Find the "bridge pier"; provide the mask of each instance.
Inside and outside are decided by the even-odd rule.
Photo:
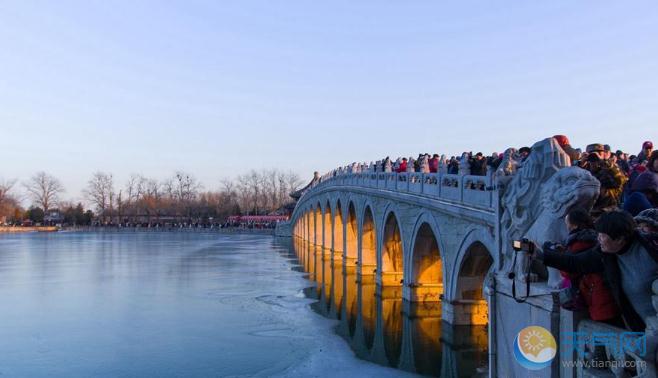
[[[377,275],[377,281],[378,285],[387,287],[390,286],[402,286],[404,274],[403,272],[382,272]]]
[[[443,288],[443,283],[422,283],[420,284],[411,284],[406,286],[403,291],[404,295],[403,296],[405,300],[412,302],[439,302],[442,300]]]
[[[323,247],[321,248],[320,248],[322,261],[332,260],[332,253],[330,249]]]
[[[357,269],[358,275],[363,276],[372,276],[373,283],[375,281],[374,277],[376,273],[376,270],[377,266],[373,264],[359,264]]]
[[[402,299],[402,286],[386,286],[376,285],[376,295],[384,299]]]
[[[488,322],[488,303],[484,300],[456,300],[452,301],[442,301],[442,308],[443,320],[453,325],[486,325]]]

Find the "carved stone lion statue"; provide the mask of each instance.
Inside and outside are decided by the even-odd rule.
[[[516,268],[516,276],[523,281],[528,279],[525,269],[530,261],[526,253],[519,254],[516,267],[512,266],[515,252],[512,247],[512,241],[524,238],[531,240],[541,248],[545,241],[563,243],[567,235],[567,231],[563,216],[573,207],[579,205],[590,209],[597,197],[600,184],[588,171],[575,167],[570,167],[570,159],[553,138],[548,138],[533,145],[532,152],[506,187],[501,201],[503,213],[501,219],[503,249],[505,265],[503,268],[507,273]],[[556,289],[560,279],[559,272],[549,268],[549,286]]]
[[[526,237],[540,247],[546,242],[555,242],[563,244],[569,235],[563,218],[571,208],[578,205],[590,210],[599,195],[600,182],[587,171],[577,167],[568,167],[560,170],[552,176],[550,180],[544,184],[541,190],[540,204],[541,209],[535,221],[527,232]],[[548,286],[554,289],[558,288],[562,278],[556,269],[548,269],[549,275]]]

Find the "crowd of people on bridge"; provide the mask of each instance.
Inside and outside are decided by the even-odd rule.
[[[592,319],[635,331],[643,331],[649,318],[656,317],[656,312],[652,304],[652,283],[658,279],[658,150],[654,150],[652,141],[644,141],[637,155],[618,150],[614,151],[610,145],[601,143],[588,144],[584,150],[573,147],[565,135],[554,135],[554,139],[569,157],[572,165],[588,171],[600,182],[600,193],[592,209],[574,208],[564,217],[569,233],[569,239],[538,247],[533,257],[546,265],[563,271],[563,290],[570,294],[563,305],[568,308],[587,310]],[[388,157],[371,164],[353,164],[333,172],[333,174],[363,172],[407,173],[411,172],[480,175],[513,175],[533,151],[530,147],[516,148],[509,148],[503,153],[492,153],[489,157],[481,153],[465,152],[461,155],[448,158],[444,155],[424,153],[415,158],[400,157],[393,161]]]

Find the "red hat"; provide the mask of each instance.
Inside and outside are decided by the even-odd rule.
[[[564,135],[554,135],[553,138],[557,141],[559,145],[563,147],[564,146],[570,144],[568,138]]]
[[[653,145],[651,141],[645,141],[642,146],[642,149],[652,149],[653,147]]]

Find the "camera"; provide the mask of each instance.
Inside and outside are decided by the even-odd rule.
[[[514,250],[518,252],[522,251],[530,254],[534,253],[535,249],[535,247],[534,243],[526,238],[524,238],[520,240],[514,240],[512,245]]]
[[[549,241],[545,242],[542,249],[546,252],[564,252],[565,248],[565,247],[557,243],[553,243]]]

